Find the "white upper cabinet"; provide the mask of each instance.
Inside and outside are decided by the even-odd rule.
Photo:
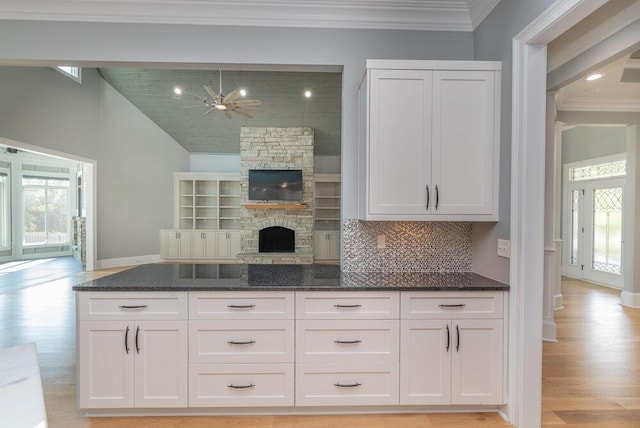
[[[360,91],[360,117],[363,122],[360,127],[359,145],[360,173],[360,218],[366,220],[481,221],[498,221],[498,208],[500,63],[465,61],[404,61],[370,60]]]

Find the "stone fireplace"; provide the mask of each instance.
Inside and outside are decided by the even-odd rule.
[[[241,210],[241,250],[237,257],[245,263],[259,263],[304,264],[313,263],[313,168],[314,164],[313,149],[313,128],[303,127],[280,128],[260,127],[242,127],[240,140],[242,209]],[[250,169],[302,169],[303,193],[302,200],[293,203],[284,201],[248,201],[248,173]]]

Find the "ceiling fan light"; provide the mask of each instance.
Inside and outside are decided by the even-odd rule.
[[[181,88],[176,86],[177,87],[174,87],[173,91],[175,95],[182,95],[182,90]]]
[[[227,110],[227,106],[223,104],[216,104],[215,107],[218,110]]]

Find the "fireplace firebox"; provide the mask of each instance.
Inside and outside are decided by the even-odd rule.
[[[270,253],[274,252],[283,253],[295,253],[295,231],[291,229],[279,226],[271,226],[263,229],[259,231],[259,253]]]

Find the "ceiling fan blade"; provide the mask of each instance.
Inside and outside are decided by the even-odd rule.
[[[250,119],[253,119],[253,116],[241,110],[236,110],[236,112]]]
[[[210,113],[215,111],[216,110],[215,106],[213,107],[212,107],[208,110],[205,112],[205,116],[206,115]]]
[[[214,100],[218,98],[218,96],[214,90],[210,87],[207,85],[203,85],[206,91],[212,98]]]
[[[236,90],[235,90],[223,97],[222,101],[226,104],[227,103],[232,102],[238,98],[240,97],[240,93]]]
[[[247,106],[252,105],[261,105],[261,101],[259,100],[239,100],[232,102],[237,105]]]

